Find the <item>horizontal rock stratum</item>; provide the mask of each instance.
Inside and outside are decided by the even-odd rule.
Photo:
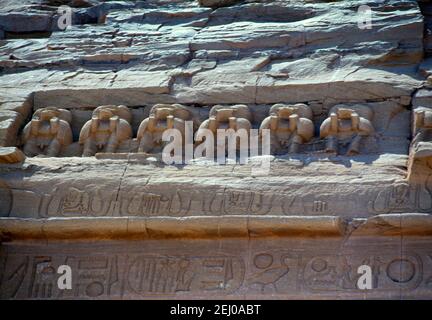
[[[0,0],[0,299],[260,299],[321,298],[354,299],[411,298],[428,299],[432,298],[432,113],[431,66],[432,2],[424,0],[342,1],[297,0],[101,1]],[[213,158],[196,157],[187,163],[173,164],[164,163],[162,133],[171,128],[180,129],[180,137],[186,140],[185,125],[191,123],[190,149],[200,147],[196,132],[224,130],[270,131],[270,154],[252,155],[252,145],[247,143],[248,163],[235,160],[220,165]],[[72,290],[65,292],[57,287],[57,267],[69,264],[74,274]],[[373,275],[372,289],[360,290],[358,267],[368,265]],[[266,163],[265,172],[255,170]]]

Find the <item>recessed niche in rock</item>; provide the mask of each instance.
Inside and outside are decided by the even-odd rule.
[[[163,132],[168,129],[179,129],[183,145],[186,140],[185,135],[190,121],[190,140],[197,146],[205,140],[200,130],[207,129],[212,132],[214,143],[217,142],[217,130],[233,130],[244,129],[249,133],[249,129],[269,130],[271,137],[271,154],[337,154],[340,146],[340,154],[351,156],[361,154],[366,155],[390,153],[401,154],[408,154],[408,141],[410,134],[409,110],[399,103],[390,101],[383,103],[371,103],[335,105],[328,111],[326,119],[322,106],[303,104],[248,105],[240,104],[207,106],[171,104],[157,104],[153,106],[132,107],[122,106],[108,106],[73,108],[64,109],[52,107],[36,109],[32,119],[18,136],[17,141],[21,141],[21,146],[27,156],[43,155],[48,156],[93,156],[97,153],[130,153],[143,152],[153,154],[161,153],[167,142],[162,141]],[[67,114],[67,119],[60,119],[60,123],[67,131],[66,138],[61,141],[61,146],[54,152],[45,148],[48,144],[42,144],[40,150],[31,150],[28,137],[38,135],[37,126],[42,124],[40,136],[59,135],[55,126],[58,117],[55,113]],[[40,121],[41,114],[46,114],[46,120]],[[400,126],[405,126],[405,130],[399,130]]]

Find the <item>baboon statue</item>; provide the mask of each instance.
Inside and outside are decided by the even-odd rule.
[[[72,131],[70,125],[72,118],[71,112],[67,110],[54,107],[46,107],[35,111],[31,120],[25,127],[23,131],[23,138],[22,140],[24,145],[23,150],[26,155],[32,157],[32,156],[43,155],[51,157],[59,156],[63,148],[71,144],[73,140]]]
[[[320,137],[326,139],[326,152],[338,154],[338,148],[339,142],[349,143],[347,155],[355,155],[360,153],[360,145],[362,138],[374,134],[374,129],[371,122],[373,115],[372,110],[366,106],[359,105],[350,107],[340,106],[335,106],[330,109],[328,118],[321,124],[320,131]]]
[[[217,142],[217,130],[223,130],[232,129],[236,134],[240,129],[244,129],[247,134],[249,140],[249,133],[252,126],[251,122],[253,117],[252,118],[252,114],[247,105],[239,104],[231,106],[216,105],[212,107],[209,113],[209,119],[205,120],[200,126],[198,130],[195,135],[195,137],[199,137],[203,136],[203,130],[205,129],[210,130],[213,134],[215,145]],[[238,151],[240,147],[240,143],[238,140],[236,144],[236,148]]]
[[[310,141],[314,134],[314,126],[312,120],[313,116],[312,111],[308,105],[299,103],[294,105],[276,104],[272,106],[269,112],[269,116],[262,121],[260,128],[260,135],[262,135],[262,129],[270,129],[271,154],[287,152],[289,153],[298,153],[300,145],[309,141]]]
[[[131,118],[131,114],[128,108],[122,105],[118,106],[110,105],[100,106],[93,111],[92,119],[86,122],[82,128],[80,133],[79,142],[83,147],[82,157],[94,156],[97,152],[115,153],[120,144],[124,141],[132,138],[132,129],[130,124]]]
[[[181,133],[183,145],[185,142],[185,121],[193,121],[193,131],[197,130],[198,123],[193,114],[188,108],[180,104],[155,104],[150,111],[149,117],[143,120],[138,128],[137,139],[139,143],[138,152],[154,153],[161,152],[163,147],[167,142],[162,141],[162,137],[165,130],[170,129],[176,129]],[[192,139],[193,137],[193,132],[192,133]]]

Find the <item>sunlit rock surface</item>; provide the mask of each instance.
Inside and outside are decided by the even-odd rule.
[[[432,186],[432,2],[411,0],[311,1],[151,0],[147,1],[53,0],[0,0],[0,285],[0,298],[211,298],[431,298]],[[158,154],[138,153],[137,131],[155,104],[183,104],[198,125],[209,119],[212,106],[220,104],[227,106],[246,104],[251,113],[250,128],[258,129],[274,104],[307,104],[313,129],[295,153],[253,157],[248,164],[217,164],[199,157],[186,165],[165,165]],[[23,128],[35,120],[35,110],[48,107],[68,109],[73,142],[54,156],[24,156]],[[101,105],[126,106],[131,114],[126,127],[133,132],[108,151],[84,158],[79,136],[86,123],[91,123],[94,110]],[[359,116],[369,129],[351,154],[350,141],[341,143],[336,153],[328,153],[329,143],[319,133],[323,123],[339,108],[355,119],[357,110],[368,110],[370,117]],[[67,262],[84,276],[74,278],[74,289],[66,295],[57,289],[54,269]],[[374,273],[373,290],[359,290],[357,268],[363,264],[370,265]],[[61,31],[62,5],[70,6],[72,25]],[[263,175],[255,171],[268,159],[269,171]],[[371,26],[365,25],[369,17],[364,8],[371,8]]]

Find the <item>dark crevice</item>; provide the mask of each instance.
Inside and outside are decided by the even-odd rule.
[[[31,39],[48,38],[50,37],[52,33],[51,31],[31,32],[9,32],[7,31],[4,33],[6,41],[8,39]]]

